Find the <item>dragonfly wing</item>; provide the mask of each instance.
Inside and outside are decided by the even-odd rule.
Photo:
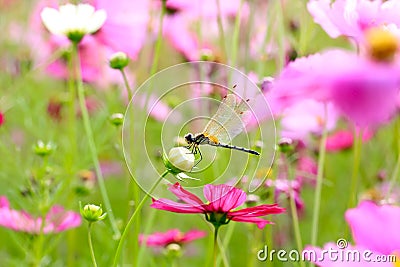
[[[203,133],[207,133],[209,135],[215,135],[232,116],[232,114],[235,114],[235,110],[237,106],[236,96],[233,94],[228,94],[223,100],[218,108],[217,112],[215,114],[210,120],[206,126],[203,132]]]
[[[236,105],[233,110],[230,110],[230,114],[229,118],[225,121],[223,125],[217,129],[218,130],[212,133],[218,139],[220,143],[224,143],[227,144],[231,142],[233,138],[242,132],[247,124],[251,118],[251,113],[248,109],[247,105],[247,101],[243,101]]]

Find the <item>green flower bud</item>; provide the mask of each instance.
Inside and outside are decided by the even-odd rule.
[[[118,127],[118,126],[122,125],[122,124],[124,120],[124,115],[121,113],[115,113],[111,115],[109,119],[110,119],[110,121],[113,125]]]
[[[281,138],[278,143],[278,148],[281,152],[286,154],[289,153],[293,152],[294,148],[293,144],[293,140],[289,138]]]
[[[56,146],[55,144],[51,142],[45,143],[41,140],[40,140],[33,146],[33,150],[35,154],[40,156],[43,157],[50,155],[56,148]]]
[[[118,53],[114,53],[110,58],[109,62],[109,66],[114,69],[122,69],[126,67],[129,63],[129,59],[127,55],[123,52],[116,52]]]
[[[181,245],[180,245],[176,243],[170,243],[165,247],[164,254],[168,257],[172,259],[181,257],[182,255],[182,249]]]
[[[81,202],[80,205],[80,212],[83,218],[85,219],[89,222],[94,222],[103,220],[106,217],[107,213],[103,213],[101,206],[98,206],[93,204],[89,204],[85,205],[82,209]]]

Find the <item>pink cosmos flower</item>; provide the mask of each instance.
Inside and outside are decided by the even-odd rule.
[[[319,135],[322,133],[324,124],[326,124],[326,128],[329,132],[335,128],[338,117],[338,113],[332,103],[328,103],[327,106],[326,115],[324,104],[312,99],[304,99],[283,110],[281,123],[282,131],[282,137],[305,141],[307,140],[310,134],[315,134]]]
[[[71,211],[65,211],[63,207],[59,206],[53,206],[45,217],[45,221],[43,222],[42,218],[35,218],[26,212],[10,209],[9,202],[6,197],[2,196],[0,198],[0,226],[6,227],[15,231],[19,231],[34,234],[39,234],[42,230],[44,234],[56,233],[77,227],[81,224],[81,218],[79,214]]]
[[[373,27],[377,27],[390,24],[394,24],[400,27],[400,19],[398,15],[400,11],[400,4],[394,0],[387,1],[375,0],[338,0],[333,2],[329,0],[310,0],[307,6],[309,11],[314,18],[314,21],[320,25],[327,33],[330,37],[335,38],[342,35],[354,38],[357,42],[362,41],[363,37],[365,31]]]
[[[328,137],[326,143],[326,150],[329,152],[335,152],[351,148],[353,146],[354,140],[354,134],[352,131],[346,130],[339,130],[329,136]],[[367,142],[368,141],[373,137],[373,132],[367,130],[363,132],[363,142]]]
[[[273,101],[277,110],[280,111],[287,107],[295,104],[302,100],[310,98],[327,103],[332,102],[337,109],[358,126],[362,127],[373,126],[383,123],[389,120],[396,110],[396,101],[400,80],[400,73],[398,63],[383,63],[375,62],[365,58],[360,57],[353,53],[341,50],[332,50],[298,59],[287,66],[275,81],[269,96]]]
[[[109,68],[108,63],[109,57],[114,53],[120,51],[124,52],[133,59],[137,57],[145,41],[149,16],[149,1],[138,1],[120,0],[113,2],[102,0],[92,0],[86,1],[97,9],[104,9],[108,15],[105,23],[99,31],[92,35],[86,35],[79,46],[79,52],[81,61],[82,75],[84,81],[89,82],[96,82],[100,85],[104,86],[110,83],[120,82],[121,78],[118,72]],[[40,19],[40,12],[45,7],[57,7],[57,1],[51,0],[43,0],[39,2],[32,15],[31,22],[31,26],[33,33],[31,37],[38,63],[46,62],[53,56],[56,51],[66,49],[69,45],[69,41],[62,37],[50,36],[43,26]],[[46,70],[52,75],[58,78],[68,78],[68,69],[66,59],[59,59],[49,64]]]
[[[4,115],[1,111],[0,114],[0,126],[3,124],[5,119],[4,120]]]
[[[285,195],[289,200],[292,194],[296,207],[300,212],[303,211],[304,207],[304,203],[300,196],[301,184],[298,180],[278,179],[274,180],[268,179],[264,182],[267,187],[271,187],[275,189],[274,197],[275,197],[274,201],[279,203],[279,197],[283,195]]]
[[[171,229],[166,232],[162,233],[163,232],[157,232],[147,236],[143,235],[139,235],[139,242],[141,243],[145,242],[147,246],[152,247],[165,247],[170,244],[173,243],[181,245],[206,236],[206,232],[197,230],[191,230],[185,233],[183,233],[177,229]]]
[[[207,0],[203,1],[197,0],[192,1],[172,0],[166,3],[168,8],[177,12],[165,17],[163,28],[163,34],[168,41],[176,50],[184,55],[186,59],[192,61],[201,59],[202,55],[210,55],[214,61],[218,61],[218,57],[220,53],[215,44],[219,34],[217,20],[217,10],[216,1],[212,0]],[[240,0],[220,0],[221,10],[221,16],[224,21],[224,25],[228,28],[227,22],[227,18],[236,16],[240,6]],[[247,4],[244,4],[242,13],[244,19],[246,16]],[[199,32],[195,30],[200,24],[202,36],[198,36]]]
[[[205,214],[207,220],[217,226],[227,224],[230,220],[240,222],[255,223],[261,229],[272,222],[258,217],[273,214],[284,213],[285,209],[280,207],[276,204],[268,205],[266,204],[234,211],[232,210],[243,204],[246,200],[246,193],[240,189],[225,184],[217,185],[213,185],[209,184],[204,186],[204,196],[209,201],[208,205],[195,195],[183,189],[179,183],[176,183],[169,188],[170,191],[177,196],[182,203],[177,202],[166,199],[153,200],[151,207],[162,210],[179,213],[185,213],[189,214],[200,213]]]
[[[350,226],[353,238],[356,244],[355,246],[349,246],[344,250],[356,250],[360,251],[361,255],[367,250],[371,252],[370,258],[371,260],[369,263],[365,258],[361,257],[361,262],[353,262],[333,261],[326,257],[324,262],[311,260],[319,266],[339,267],[344,266],[349,266],[353,267],[357,266],[394,266],[392,262],[375,262],[376,256],[389,255],[397,255],[397,261],[400,250],[400,237],[398,229],[400,221],[400,206],[384,205],[380,206],[370,201],[363,201],[355,208],[348,210],[345,215],[346,220]],[[331,248],[339,251],[338,247],[331,243],[324,246],[324,250]],[[321,249],[307,246],[306,250],[316,250],[317,254],[321,256]]]

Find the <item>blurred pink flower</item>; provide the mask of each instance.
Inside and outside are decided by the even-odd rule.
[[[77,227],[81,224],[81,219],[80,214],[70,211],[65,211],[63,207],[59,206],[53,206],[50,210],[46,217],[44,222],[42,222],[42,218],[35,218],[26,212],[10,209],[9,202],[6,197],[2,196],[0,198],[0,226],[1,226],[17,231],[25,232],[33,234],[40,234],[41,228],[44,234],[56,233]]]
[[[326,143],[326,150],[329,152],[334,152],[343,150],[348,149],[352,147],[354,142],[354,134],[352,131],[346,130],[339,130],[329,136],[328,137]],[[363,142],[367,142],[368,141],[373,137],[373,133],[370,131],[367,130],[363,131]]]
[[[206,236],[206,232],[197,230],[191,230],[185,233],[180,232],[178,229],[171,229],[164,233],[160,232],[157,232],[147,236],[143,235],[139,235],[139,242],[141,243],[145,242],[147,246],[152,247],[164,247],[172,243],[178,244],[180,245],[191,242],[191,241],[202,238]]]
[[[307,183],[313,185],[315,184],[316,177],[317,175],[318,167],[317,163],[315,159],[311,157],[306,155],[301,155],[297,161],[296,170],[296,177],[295,179],[299,181],[300,184]]]
[[[400,207],[391,205],[384,205],[380,206],[370,201],[365,201],[360,203],[357,207],[346,211],[345,217],[351,229],[354,242],[358,245],[366,247],[372,250],[386,255],[393,254],[394,251],[400,252],[400,237],[399,233],[400,215]]]
[[[326,109],[326,115],[325,112],[325,104],[312,99],[304,99],[283,110],[281,122],[282,131],[281,135],[284,137],[305,141],[310,134],[315,134],[319,135],[322,133],[324,124],[326,124],[326,128],[329,132],[335,128],[338,117],[338,113],[332,103],[328,103]]]
[[[4,115],[1,111],[0,113],[0,127],[4,122],[5,120]]]
[[[312,98],[319,101],[332,102],[336,108],[357,125],[361,127],[372,126],[383,123],[389,120],[396,110],[396,101],[400,80],[400,69],[397,63],[379,63],[360,57],[353,53],[341,50],[332,50],[298,59],[288,65],[274,82],[273,88],[268,96],[272,98],[278,112],[282,112],[283,109],[305,99]]]
[[[168,41],[176,50],[184,55],[188,61],[200,60],[203,55],[210,56],[214,61],[218,61],[220,52],[215,44],[218,39],[219,33],[217,25],[217,10],[216,1],[212,0],[196,0],[192,1],[172,0],[166,3],[168,8],[176,12],[165,17],[163,28],[163,34]],[[236,16],[240,7],[240,0],[220,0],[221,14],[225,28],[229,26],[226,19]],[[248,10],[246,2],[242,8],[242,17],[245,18]],[[198,35],[203,32],[202,36]]]
[[[281,195],[285,195],[289,200],[290,198],[291,194],[293,198],[297,209],[301,212],[304,208],[304,203],[300,196],[301,184],[297,179],[293,180],[283,179],[279,179],[273,180],[268,178],[265,182],[265,186],[267,187],[271,187],[275,189],[274,196],[274,201],[278,203],[279,203],[279,199]]]
[[[172,201],[168,199],[163,199],[153,200],[151,207],[162,210],[179,213],[186,213],[191,214],[196,213],[205,214],[207,220],[215,225],[227,224],[231,220],[241,222],[255,223],[261,229],[272,222],[266,220],[259,217],[271,214],[277,214],[282,213],[286,210],[280,207],[276,204],[268,205],[261,205],[234,211],[233,210],[243,204],[246,200],[246,193],[240,189],[227,185],[215,185],[207,184],[204,188],[204,196],[209,201],[208,205],[195,195],[183,189],[179,183],[176,183],[169,188],[170,191],[177,196],[182,203]]]
[[[314,21],[320,25],[327,33],[330,37],[335,38],[341,35],[354,38],[357,42],[362,41],[365,30],[375,27],[392,24],[400,25],[400,19],[398,15],[400,11],[400,5],[398,1],[394,0],[387,1],[373,0],[337,0],[333,2],[329,0],[310,0],[307,6],[309,11],[314,18]]]
[[[109,68],[108,64],[108,60],[111,55],[116,52],[121,51],[125,52],[130,58],[136,59],[145,41],[149,12],[149,1],[138,1],[120,0],[112,2],[104,0],[92,0],[87,2],[97,9],[104,9],[107,14],[107,19],[105,23],[99,31],[92,35],[86,35],[79,46],[83,80],[87,82],[95,82],[104,87],[109,83],[121,81],[120,74],[116,71]],[[42,0],[37,5],[32,15],[31,21],[33,48],[35,52],[39,51],[37,60],[41,63],[46,62],[60,49],[67,49],[69,45],[69,41],[65,38],[61,37],[51,36],[46,32],[40,20],[40,12],[45,7],[57,7],[57,1],[53,0]],[[61,58],[49,64],[46,71],[58,78],[68,78],[68,69],[66,60]]]
[[[380,206],[371,201],[363,201],[355,208],[347,210],[345,216],[346,220],[350,226],[355,246],[350,245],[345,247],[343,251],[352,250],[357,250],[361,253],[360,262],[352,261],[335,261],[331,259],[325,254],[325,261],[317,261],[312,258],[308,258],[319,266],[337,267],[348,266],[354,267],[371,266],[394,266],[394,262],[378,262],[375,257],[385,255],[396,255],[398,260],[400,249],[400,236],[398,232],[400,220],[400,206],[384,205]],[[315,250],[318,257],[322,256],[322,250],[315,247],[308,246],[304,250]],[[325,250],[333,249],[340,250],[336,244],[329,243],[324,246]],[[364,257],[366,251],[370,251],[369,262]]]

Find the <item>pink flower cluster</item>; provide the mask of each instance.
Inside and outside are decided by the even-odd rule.
[[[62,206],[53,206],[45,217],[44,222],[42,218],[36,218],[24,211],[20,211],[11,209],[7,198],[1,195],[0,200],[0,226],[2,226],[17,231],[33,234],[38,234],[42,232],[45,234],[56,233],[80,226],[81,222],[81,218],[79,214],[71,211],[66,211]]]
[[[204,237],[206,236],[206,232],[197,230],[191,230],[183,234],[179,229],[172,229],[165,232],[157,232],[147,236],[143,235],[139,235],[139,242],[145,244],[150,247],[164,247],[172,243],[181,245]]]

